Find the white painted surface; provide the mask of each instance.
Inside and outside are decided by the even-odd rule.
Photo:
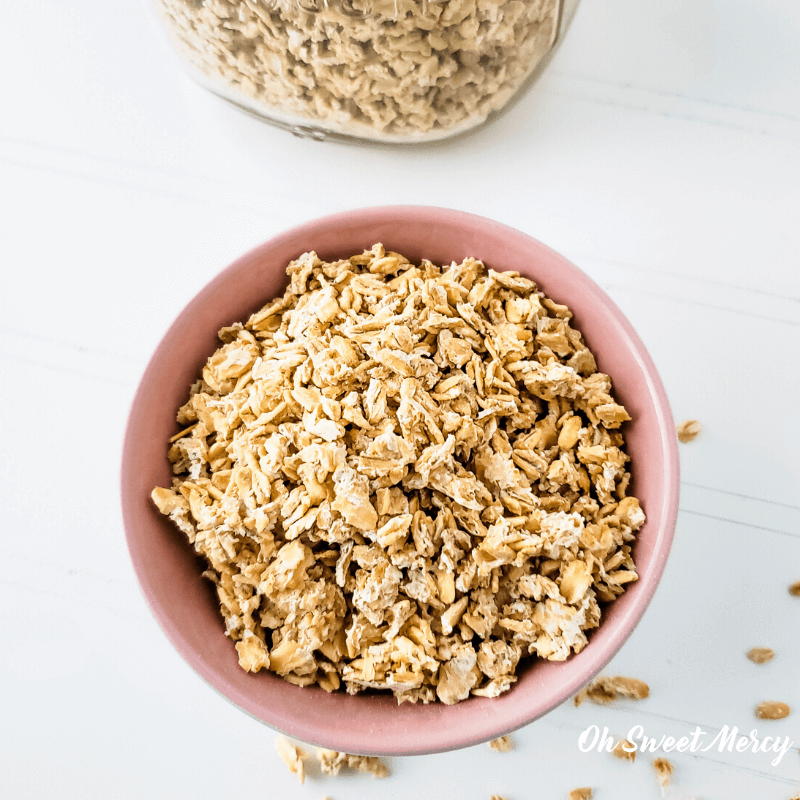
[[[620,736],[639,723],[648,735],[684,735],[700,724],[710,740],[724,724],[797,740],[777,768],[765,754],[676,753],[673,798],[788,800],[800,787],[800,602],[785,591],[800,575],[800,377],[800,6],[790,0],[666,0],[660,3],[584,0],[568,38],[542,81],[508,115],[473,137],[429,149],[386,150],[298,140],[235,112],[184,79],[137,0],[29,0],[7,5],[0,31],[0,248],[1,482],[6,513],[0,536],[0,720],[0,793],[5,798],[349,798],[563,798],[575,786],[592,785],[598,800],[641,800],[660,797],[648,757],[631,764],[577,750],[578,733],[593,722]],[[664,378],[676,418],[698,417],[706,426],[698,441],[681,447],[682,508],[672,557],[652,607],[608,671],[642,678],[652,686],[650,700],[606,707],[565,705],[516,735],[516,751],[497,755],[484,746],[438,756],[393,760],[391,780],[312,778],[301,788],[277,760],[272,732],[219,698],[180,660],[149,615],[128,562],[118,510],[117,473],[126,409],[147,358],[174,315],[203,284],[237,255],[290,225],[343,208],[392,202],[444,205],[490,216],[533,234],[570,257],[609,291],[644,338]],[[763,699],[785,700],[797,710],[787,721],[755,721],[752,708]],[[778,657],[757,667],[743,657],[753,645],[772,646]]]

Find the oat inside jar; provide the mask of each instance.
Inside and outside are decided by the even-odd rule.
[[[330,135],[398,143],[436,140],[471,129],[505,106],[545,62],[577,6],[577,0],[151,0],[171,42],[192,76],[212,91],[251,112],[302,135]]]
[[[630,477],[621,426],[630,416],[611,394],[611,379],[598,368],[567,308],[543,295],[532,281],[513,272],[496,272],[473,258],[440,267],[426,260],[416,265],[379,244],[361,254],[329,264],[308,252],[288,266],[289,288],[244,322],[220,330],[221,347],[211,356],[176,417],[181,428],[168,447],[174,475],[171,488],[155,488],[152,500],[181,530],[209,565],[205,575],[215,584],[226,629],[245,671],[271,670],[294,684],[355,693],[368,688],[392,691],[399,701],[455,703],[472,695],[494,697],[512,687],[520,660],[536,657],[560,662],[587,646],[587,632],[601,624],[601,603],[614,601],[637,576],[630,548],[645,518],[637,499],[627,494]]]

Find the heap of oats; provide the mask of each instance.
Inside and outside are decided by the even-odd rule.
[[[228,635],[235,643],[243,669],[270,669],[294,684],[355,693],[367,688],[392,690],[399,701],[455,703],[472,695],[495,697],[512,686],[519,660],[527,654],[560,661],[587,645],[586,631],[600,624],[600,601],[613,601],[636,576],[630,544],[645,518],[635,498],[626,496],[629,479],[619,426],[629,415],[611,396],[611,384],[570,322],[570,309],[545,297],[527,277],[489,270],[472,258],[441,268],[425,260],[418,266],[378,245],[363,254],[329,264],[308,252],[288,266],[288,290],[246,321],[221,330],[222,347],[212,355],[177,418],[185,428],[168,449],[175,475],[172,488],[155,488],[153,498],[208,561],[207,576],[215,582]]]

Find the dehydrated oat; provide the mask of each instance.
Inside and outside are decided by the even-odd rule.
[[[674,770],[674,767],[668,759],[664,758],[658,758],[653,760],[652,764],[656,772],[657,779],[663,791],[669,787]]]
[[[789,586],[788,590],[791,595],[796,597],[800,597],[800,581],[798,581]]]
[[[275,743],[276,749],[280,757],[284,762],[291,773],[296,776],[300,784],[303,784],[305,779],[304,762],[306,757],[306,753],[287,739],[281,736],[276,739]]]
[[[577,694],[574,699],[574,705],[578,706],[587,698],[597,704],[606,704],[615,700],[618,695],[631,699],[637,700],[646,699],[649,695],[649,686],[641,680],[620,676],[603,676],[594,680]]]
[[[677,433],[679,441],[683,443],[687,443],[695,439],[701,431],[702,427],[701,423],[697,420],[691,419],[692,420],[687,420],[677,425]]]
[[[755,647],[748,651],[747,656],[752,662],[759,664],[765,663],[773,659],[776,653],[771,648],[759,647]]]
[[[513,742],[510,736],[506,735],[490,741],[487,743],[490,749],[496,752],[507,752],[513,750]]]
[[[377,245],[362,254],[328,264],[310,252],[288,265],[288,290],[242,323],[221,330],[221,347],[211,356],[177,416],[183,435],[170,443],[168,453],[175,475],[171,488],[155,488],[151,497],[208,562],[207,577],[215,583],[227,632],[246,671],[268,670],[299,686],[318,685],[327,691],[391,690],[399,701],[455,703],[472,695],[493,698],[513,686],[519,661],[531,655],[560,662],[587,645],[587,632],[601,624],[601,602],[613,601],[637,575],[630,548],[645,518],[636,498],[627,495],[630,477],[620,425],[629,416],[611,395],[611,379],[599,371],[566,307],[546,298],[527,277],[491,270],[472,258],[440,268],[426,260],[417,265]],[[647,685],[631,679],[602,679],[584,692],[600,703],[605,695],[647,696]]]
[[[354,755],[338,751],[320,748],[317,752],[317,757],[320,763],[321,771],[326,775],[334,776],[338,775],[342,768],[348,768],[361,773],[370,773],[377,778],[384,778],[388,773],[387,767],[378,757]]]
[[[636,756],[636,746],[628,740],[623,739],[619,741],[611,751],[613,755],[622,760],[628,760],[634,763]]]
[[[593,791],[591,787],[582,787],[570,791],[568,796],[569,800],[592,800],[593,795]]]
[[[556,26],[557,0],[372,0],[155,0],[155,5],[174,45],[210,89],[283,124],[316,123],[328,131],[391,141],[436,139],[472,127],[506,104],[550,49]]]
[[[791,709],[786,703],[775,701],[767,701],[759,704],[755,709],[755,713],[758,718],[768,720],[774,720],[786,718],[791,713]]]

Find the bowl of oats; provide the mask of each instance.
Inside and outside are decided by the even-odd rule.
[[[407,755],[445,751],[497,738],[542,716],[586,685],[621,647],[643,615],[664,570],[676,522],[679,478],[675,430],[664,388],[641,339],[607,295],[567,259],[527,235],[491,220],[452,210],[421,207],[387,207],[344,212],[292,229],[243,256],[212,280],[175,319],[146,368],[131,408],[123,449],[121,499],[129,550],[146,599],[173,646],[209,684],[249,714],[292,737],[338,751],[374,755]]]

